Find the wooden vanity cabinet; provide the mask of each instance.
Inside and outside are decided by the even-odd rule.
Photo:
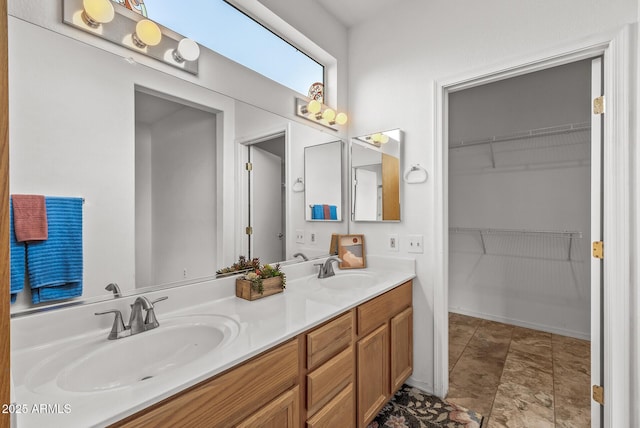
[[[230,427],[239,425],[247,427],[264,426],[254,421],[252,414],[256,412],[266,412],[266,417],[278,423],[282,420],[291,421],[291,425],[272,425],[282,427],[299,427],[299,393],[296,387],[299,383],[299,339],[297,338],[266,352],[259,356],[235,368],[165,400],[113,425],[131,428],[136,427],[178,426],[183,427]]]
[[[357,322],[358,340],[356,344],[357,354],[357,426],[363,428],[367,426],[411,374],[413,365],[412,285],[410,281],[372,300],[357,307]]]
[[[366,427],[413,371],[412,285],[410,281],[394,289],[338,316],[317,327],[242,364],[112,425],[114,427],[147,427],[170,426],[192,427],[285,428]]]

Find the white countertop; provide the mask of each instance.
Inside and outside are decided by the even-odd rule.
[[[96,392],[71,392],[60,389],[56,383],[56,373],[46,374],[46,378],[32,382],[38,368],[59,351],[72,349],[82,343],[106,341],[113,317],[97,317],[92,313],[112,308],[121,309],[126,319],[129,313],[128,306],[136,297],[124,297],[120,299],[45,312],[12,319],[12,369],[17,405],[27,412],[17,415],[18,428],[53,426],[75,427],[104,426],[115,422],[228,369],[403,283],[415,277],[414,260],[408,259],[368,256],[368,269],[351,270],[350,273],[369,272],[375,275],[376,284],[363,289],[341,289],[337,291],[314,286],[314,261],[284,267],[287,277],[287,289],[282,293],[252,302],[236,298],[234,288],[235,278],[221,279],[145,294],[151,299],[168,294],[169,300],[156,304],[156,314],[162,328],[163,319],[186,315],[221,315],[237,321],[239,332],[236,339],[214,352],[210,358],[203,358],[131,386]],[[45,413],[36,413],[42,404],[49,405]],[[136,358],[123,354],[121,358]]]

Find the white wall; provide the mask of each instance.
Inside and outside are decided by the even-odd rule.
[[[152,282],[146,285],[160,284],[213,275],[220,262],[216,253],[217,232],[216,181],[216,118],[213,114],[187,107],[151,125],[152,148]]]
[[[152,142],[151,129],[149,125],[141,122],[135,122],[135,129],[135,235],[135,288],[142,287],[152,284]]]
[[[434,154],[434,81],[448,78],[499,63],[554,49],[565,42],[583,39],[637,21],[637,0],[604,0],[552,2],[523,1],[516,6],[505,0],[491,0],[483,2],[464,2],[408,0],[382,12],[378,17],[352,29],[349,34],[349,100],[351,119],[350,134],[357,135],[398,127],[405,131],[404,158],[425,166],[429,172],[433,172]],[[385,254],[387,233],[398,233],[401,254],[407,252],[407,234],[423,234],[427,243],[434,237],[433,180],[420,185],[404,185],[402,220],[401,224],[352,224],[350,232],[367,234],[367,252]],[[425,246],[425,254],[416,255],[417,277],[414,283],[415,329],[414,343],[416,359],[412,380],[428,389],[433,389],[434,339],[434,328],[432,311],[434,289],[444,285],[433,281],[433,247]]]

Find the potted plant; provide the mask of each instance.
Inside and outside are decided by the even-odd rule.
[[[254,258],[249,260],[244,256],[240,254],[238,261],[228,267],[220,269],[216,271],[216,277],[224,277],[240,273],[248,272],[256,269],[260,267],[260,263],[259,258]]]
[[[248,300],[254,300],[258,299],[282,292],[286,285],[286,276],[284,272],[280,270],[280,264],[272,265],[266,264],[261,266],[259,265],[243,275],[242,277],[236,279],[236,296]]]

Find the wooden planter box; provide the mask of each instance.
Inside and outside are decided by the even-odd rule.
[[[261,294],[253,289],[251,281],[240,278],[236,279],[236,296],[246,300],[250,300],[251,301],[279,293],[283,292],[282,283],[282,277],[278,276],[278,277],[263,279],[263,286],[264,290],[262,294]]]

